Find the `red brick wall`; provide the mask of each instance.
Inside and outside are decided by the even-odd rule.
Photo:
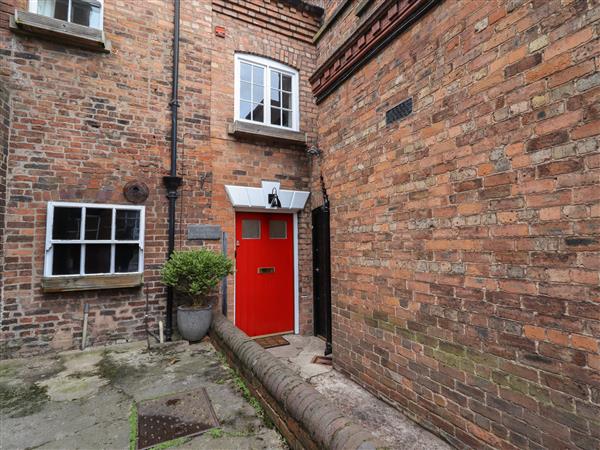
[[[14,11],[14,0],[0,0],[0,28],[8,27],[9,21],[9,17]]]
[[[166,259],[167,203],[161,177],[169,171],[172,26],[172,1],[156,0],[150,2],[105,2],[104,31],[112,43],[112,54],[99,54],[37,38],[13,34],[4,27],[0,28],[0,54],[12,97],[13,113],[9,153],[2,336],[4,351],[10,354],[39,352],[52,348],[70,348],[80,345],[83,304],[90,303],[90,344],[144,338],[144,301],[148,292],[152,328],[164,315],[164,287],[160,284],[158,271]],[[315,135],[315,107],[307,80],[314,69],[315,48],[307,42],[318,26],[318,18],[273,1],[250,1],[241,10],[263,7],[264,17],[255,15],[256,25],[239,11],[223,14],[219,2],[203,1],[181,3],[179,147],[178,172],[185,179],[177,205],[176,248],[195,247],[203,243],[186,241],[187,224],[220,224],[229,234],[230,257],[234,251],[233,211],[224,191],[223,184],[259,185],[262,179],[278,179],[284,188],[309,189],[309,172],[304,150],[234,141],[226,132],[226,125],[233,120],[233,55],[236,50],[249,51],[276,59],[300,69],[302,90],[301,105],[302,129]],[[108,203],[126,203],[121,191],[125,183],[135,179],[145,181],[151,190],[146,204],[145,287],[60,294],[42,294],[46,203],[51,200]],[[308,214],[300,214],[301,303],[302,331],[311,331],[310,234]],[[227,27],[227,38],[215,38],[213,22]],[[233,314],[233,277],[230,277],[229,312]],[[289,25],[301,22],[302,33]],[[27,1],[19,0],[17,7],[26,9]],[[219,241],[204,244],[220,249]]]
[[[9,68],[12,100],[12,131],[9,148],[4,282],[3,341],[7,352],[31,353],[53,348],[68,348],[79,345],[83,304],[90,303],[90,334],[92,344],[142,338],[145,294],[148,289],[151,319],[163,319],[164,288],[158,283],[158,270],[164,261],[166,252],[167,204],[161,178],[168,173],[170,116],[172,15],[172,2],[156,0],[151,2],[105,3],[104,29],[114,48],[110,54],[100,54],[37,38],[15,35],[4,29],[0,35],[2,65]],[[146,204],[145,288],[139,288],[44,295],[41,290],[47,202],[51,200],[108,203],[127,203],[122,194],[123,184],[138,178],[148,184],[151,192]],[[194,208],[186,208],[185,222],[198,222],[205,217],[209,199],[198,187],[206,162],[202,146],[208,143],[210,87],[210,16],[204,15],[208,2],[182,3],[181,119],[180,136],[185,137],[185,150],[181,150],[179,171],[185,175],[185,205],[194,202]],[[27,1],[19,1],[18,7],[25,9]]]
[[[328,29],[319,37],[318,44],[318,65],[321,65],[338,47],[341,43],[351,36],[354,32],[362,23],[368,19],[369,15],[385,2],[384,0],[372,0],[370,5],[362,10],[360,16],[357,16],[357,12],[362,5],[363,1],[350,1],[343,11],[333,18],[333,14],[342,6],[346,4],[346,0],[329,0],[326,9],[326,17],[332,19]]]
[[[300,79],[300,130],[308,133],[310,142],[314,142],[316,134],[316,106],[313,100],[308,79],[315,69],[315,48],[310,43],[307,30],[295,31],[287,27],[295,21],[300,21],[313,33],[318,29],[318,20],[276,2],[268,2],[264,5],[269,14],[263,14],[260,21],[249,16],[258,1],[248,2],[252,8],[242,5],[235,10],[227,8],[237,5],[226,2],[216,1],[213,16],[213,25],[225,27],[225,38],[213,36],[213,66],[211,128],[211,153],[214,158],[213,218],[222,224],[229,237],[228,247],[232,257],[235,248],[234,229],[234,211],[226,196],[224,184],[260,186],[261,180],[271,180],[280,181],[282,189],[309,190],[310,172],[305,148],[258,144],[247,141],[238,141],[227,133],[227,125],[233,121],[234,111],[234,52],[249,53],[273,59],[298,70]],[[309,201],[306,210],[299,214],[300,332],[312,333],[312,256]],[[228,296],[229,317],[233,320],[234,303],[233,294]],[[233,293],[233,280],[230,280],[229,292]]]
[[[6,194],[6,178],[9,134],[10,114],[10,99],[8,90],[4,86],[7,77],[0,73],[0,80],[2,80],[2,86],[0,86],[0,292],[2,292],[2,288],[4,276],[3,271],[4,249],[3,245],[4,241]]]
[[[600,48],[598,44],[600,4],[586,1],[443,1],[319,105],[319,144],[324,153],[320,163],[331,201],[334,364],[339,368],[457,446],[480,448],[597,448],[600,444],[600,306],[600,157],[599,144]],[[408,97],[414,97],[414,114],[387,127],[384,112]],[[341,43],[345,30],[333,27],[329,40]],[[314,173],[313,190],[318,190],[318,173]],[[327,43],[319,60],[331,50]]]

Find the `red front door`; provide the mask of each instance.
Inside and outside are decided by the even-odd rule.
[[[294,332],[293,222],[291,214],[247,213],[236,213],[236,302],[235,321],[237,326],[250,336],[259,336],[278,333]]]

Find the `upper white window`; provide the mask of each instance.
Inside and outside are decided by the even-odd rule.
[[[235,114],[236,120],[252,122],[297,131],[299,130],[299,79],[298,72],[292,68],[271,60],[251,55],[236,54],[235,59]]]
[[[103,17],[103,0],[29,0],[29,11],[38,14],[98,29],[102,29]]]
[[[70,203],[64,202],[50,202],[48,205],[47,218],[45,267],[44,272],[45,276],[132,273],[141,273],[143,269],[143,254],[145,206]]]

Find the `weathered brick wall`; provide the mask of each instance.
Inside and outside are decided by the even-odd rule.
[[[152,328],[164,315],[164,287],[160,284],[158,271],[164,262],[167,248],[167,202],[161,177],[169,171],[172,15],[172,1],[156,0],[149,2],[105,2],[104,30],[114,49],[108,56],[41,39],[12,34],[4,21],[0,31],[0,54],[14,105],[10,151],[4,302],[2,338],[6,353],[22,354],[80,345],[83,304],[90,303],[90,344],[144,338],[144,302],[148,293]],[[185,179],[177,205],[176,249],[207,245],[220,250],[220,242],[187,241],[187,224],[220,224],[229,234],[229,252],[234,257],[234,213],[224,191],[223,184],[259,185],[262,179],[280,180],[284,188],[308,189],[310,179],[305,150],[235,141],[226,133],[226,125],[233,120],[233,61],[235,51],[247,51],[276,59],[301,70],[301,127],[314,142],[316,109],[307,79],[314,70],[315,50],[309,39],[318,27],[319,18],[284,2],[252,0],[238,9],[225,2],[205,0],[181,3],[179,146],[178,173]],[[41,292],[47,201],[54,200],[107,203],[126,203],[121,191],[126,182],[136,179],[144,181],[151,190],[146,202],[145,288],[46,295]],[[300,214],[300,268],[301,330],[308,333],[312,328],[310,214]],[[227,28],[226,38],[215,37],[213,22]],[[229,277],[229,313],[233,315],[233,277]],[[24,10],[28,2],[20,0],[16,6]]]
[[[285,438],[290,448],[296,450],[337,449],[344,450],[385,448],[383,444],[374,438],[370,431],[356,424],[346,417],[312,386],[279,360],[251,339],[221,315],[216,313],[210,331],[211,341],[243,379],[251,392],[261,404],[268,416]]]
[[[5,86],[5,81],[7,78],[4,73],[0,72],[0,164],[0,298],[2,298],[2,293],[4,274],[3,275],[4,247],[5,212],[6,202],[6,182],[8,155],[9,125],[10,123],[10,99],[8,90]],[[0,302],[0,315],[3,302]]]
[[[341,43],[351,36],[364,21],[367,20],[372,11],[374,11],[386,0],[373,0],[367,5],[363,5],[363,1],[331,0],[326,7],[326,17],[332,19],[327,30],[320,35],[317,43],[319,51],[318,56],[317,65],[321,65],[338,47]],[[345,8],[333,18],[337,11],[341,7]],[[362,12],[358,15],[359,10]]]
[[[38,38],[15,35],[3,27],[0,31],[0,52],[2,68],[7,67],[10,75],[8,86],[12,100],[12,131],[9,148],[2,338],[5,351],[27,353],[80,345],[83,303],[90,303],[90,337],[93,344],[144,337],[144,302],[147,289],[152,319],[163,319],[164,288],[158,283],[158,271],[166,256],[167,204],[161,178],[168,173],[169,155],[172,17],[172,2],[155,0],[150,2],[105,2],[104,29],[114,48],[110,54],[100,54]],[[44,295],[41,290],[47,201],[54,200],[106,203],[127,203],[122,194],[123,184],[138,178],[148,184],[151,192],[146,204],[145,288],[139,288]],[[210,73],[210,10],[208,1],[182,2],[181,87],[180,137],[185,141],[185,149],[180,148],[179,171],[185,176],[183,225],[176,228],[185,230],[186,223],[202,221],[211,194],[199,189],[200,177],[210,162],[205,155],[209,131]],[[25,10],[28,2],[21,0],[15,6]]]
[[[225,28],[225,37],[213,36],[213,64],[211,130],[211,152],[214,158],[214,182],[212,215],[214,220],[222,225],[229,237],[228,248],[232,257],[235,249],[234,211],[227,197],[223,186],[227,184],[253,186],[260,186],[261,180],[280,181],[282,189],[309,190],[309,163],[305,147],[293,147],[253,142],[252,140],[237,140],[227,133],[227,127],[234,119],[234,57],[236,52],[249,53],[273,59],[298,70],[300,79],[300,130],[308,133],[310,143],[314,142],[316,134],[316,108],[308,80],[315,68],[315,48],[310,42],[310,36],[318,29],[318,19],[277,2],[268,2],[263,5],[266,11],[259,20],[252,14],[259,1],[243,2],[239,6],[230,2],[214,1],[213,25]],[[305,211],[299,213],[299,228],[300,333],[312,333],[312,256],[309,202]],[[229,288],[228,316],[233,320],[234,303],[233,292],[233,276]],[[303,23],[302,27],[289,26],[298,22]]]
[[[9,23],[9,17],[14,11],[14,0],[0,0],[0,28],[7,27]]]
[[[596,1],[543,0],[443,1],[319,105],[319,144],[324,153],[320,163],[331,201],[334,365],[459,447],[520,449],[529,448],[597,448],[600,444],[600,290],[600,152],[598,148],[600,81],[600,5]],[[385,111],[408,97],[415,99],[413,115],[386,127]],[[344,32],[334,27],[332,39]]]

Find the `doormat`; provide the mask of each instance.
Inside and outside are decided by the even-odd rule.
[[[258,338],[255,339],[255,342],[262,346],[262,347],[266,349],[276,347],[288,345],[291,344],[284,337],[280,335],[270,336]]]
[[[332,366],[332,358],[329,356],[320,356],[318,355],[313,358],[311,362],[315,364],[320,364],[325,365]]]
[[[137,448],[141,450],[151,448],[161,443],[184,437],[192,437],[219,426],[218,421],[209,398],[204,387],[196,390],[180,393],[141,402],[137,406],[138,412]]]

